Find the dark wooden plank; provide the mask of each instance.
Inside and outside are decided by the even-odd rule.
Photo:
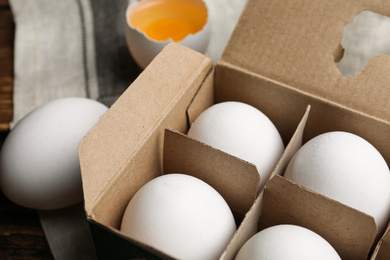
[[[53,259],[51,252],[39,221],[39,216],[36,210],[28,209],[17,205],[8,200],[3,193],[0,193],[0,259]]]
[[[14,42],[15,26],[11,10],[9,4],[7,0],[0,0],[0,105],[0,131],[7,131],[11,128],[9,123],[13,120],[13,95],[14,73],[13,67],[14,63]]]
[[[0,7],[7,7],[8,8],[9,7],[9,3],[8,0],[0,0]]]

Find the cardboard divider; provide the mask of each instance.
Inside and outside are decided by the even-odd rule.
[[[285,149],[281,158],[277,164],[269,179],[272,179],[274,176],[279,175],[283,175],[284,172],[287,167],[289,162],[295,154],[303,144],[303,135],[306,124],[310,114],[311,109],[311,105],[308,105],[305,112],[294,133],[291,139]]]
[[[264,193],[264,189],[260,191],[260,192],[257,198],[250,209],[246,214],[238,230],[230,242],[220,259],[221,260],[233,259],[238,252],[241,247],[254,235],[259,231],[259,219],[261,215],[263,204]],[[274,169],[271,175],[270,179],[274,176],[283,174],[284,170],[287,166],[288,163],[295,153],[302,145],[302,139],[303,131],[309,115],[310,111],[310,105],[308,105],[304,114],[288,144],[281,157]]]
[[[262,207],[263,195],[263,191],[261,191],[258,197],[257,197],[249,211],[246,214],[237,231],[227,246],[225,250],[219,259],[220,260],[228,260],[233,259],[241,248],[245,243],[247,241],[254,235],[258,232],[258,220],[260,216]]]
[[[390,251],[390,230],[389,227],[381,239],[378,243],[373,254],[371,258],[371,260],[387,260],[389,259]]]
[[[264,192],[263,209],[260,219],[259,230],[279,224],[293,224],[305,227],[319,234],[333,246],[339,254],[342,259],[367,259],[377,233],[377,229],[373,217],[322,196],[290,181],[278,175],[272,178],[267,184]]]
[[[259,187],[260,179],[256,166],[198,141],[171,129],[165,129],[165,137],[163,157],[164,173],[184,173],[198,178],[206,182],[219,192],[231,208],[237,222],[238,226],[256,199]]]

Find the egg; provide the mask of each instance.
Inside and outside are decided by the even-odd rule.
[[[260,176],[260,189],[264,186],[281,156],[284,150],[284,145],[281,137],[276,127],[266,115],[256,108],[250,105],[241,102],[231,101],[216,104],[207,109],[200,114],[191,125],[187,135],[197,140],[255,165]]]
[[[170,42],[177,42],[201,53],[205,53],[210,39],[211,28],[207,5],[203,0],[142,0],[141,1],[131,2],[128,6],[126,12],[126,27],[125,32],[126,42],[130,53],[140,68],[144,69],[163,48]]]
[[[171,173],[153,179],[140,188],[130,201],[123,216],[120,230],[132,238],[157,249],[177,259],[192,259],[197,260],[218,259],[224,250],[236,230],[236,224],[232,213],[227,203],[217,191],[205,182],[192,176],[179,173]]]
[[[341,131],[335,131],[322,134],[311,139],[300,148],[289,163],[284,175],[284,177],[300,185],[369,215],[374,217],[378,228],[379,232],[383,232],[389,220],[390,214],[390,175],[389,168],[384,159],[377,149],[366,140],[354,134]]]
[[[257,233],[246,242],[239,251],[235,258],[235,260],[307,260],[342,260],[335,250],[326,240],[316,233],[310,230],[300,226],[286,224],[269,227]]]
[[[24,207],[42,210],[48,210],[62,208],[81,202],[83,197],[78,152],[78,145],[82,138],[107,110],[106,106],[96,101],[84,98],[71,97],[53,100],[38,107],[22,118],[9,133],[4,141],[0,155],[0,183],[2,191],[11,201]]]

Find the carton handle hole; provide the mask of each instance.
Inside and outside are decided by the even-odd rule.
[[[335,54],[335,62],[341,73],[347,78],[351,78],[357,75],[363,68],[369,59],[375,56],[384,54],[386,55],[390,55],[390,17],[385,16],[371,11],[365,10],[355,16],[353,22],[345,24],[343,36],[340,47]]]

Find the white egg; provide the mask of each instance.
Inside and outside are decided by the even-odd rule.
[[[390,215],[390,175],[389,168],[378,150],[368,142],[359,136],[346,132],[336,131],[322,134],[312,139],[302,146],[294,156],[290,162],[284,174],[284,177],[320,194],[363,212],[374,217],[379,231],[382,232],[388,223]]]
[[[218,259],[222,253],[236,230],[235,220],[229,207],[220,194],[208,184],[197,178],[183,174],[167,174],[152,180],[142,187],[134,196],[129,203],[122,219],[121,230],[130,237],[155,248],[177,259],[192,259],[197,260]]]
[[[45,210],[62,208],[82,201],[82,194],[81,173],[79,164],[78,149],[79,142],[90,129],[108,109],[106,106],[96,101],[83,98],[64,98],[52,101],[40,106],[21,119],[10,132],[3,143],[0,156],[0,182],[3,193],[13,202],[25,207]]]
[[[206,51],[210,40],[211,28],[207,5],[203,0],[167,0],[163,1],[155,0],[143,0],[139,1],[132,1],[129,5],[126,11],[126,24],[125,35],[128,48],[133,58],[140,68],[144,69],[167,44],[173,42],[177,42],[184,46],[188,47],[201,53]],[[206,20],[198,21],[198,12],[206,14]],[[169,38],[160,37],[163,31],[166,31]],[[179,36],[187,31],[190,32],[183,38]],[[160,32],[152,35],[148,32]]]
[[[235,258],[235,260],[307,260],[339,260],[341,259],[333,247],[323,238],[311,230],[299,226],[284,224],[267,228],[257,233],[247,241],[239,251]]]
[[[284,150],[284,145],[278,130],[267,116],[254,107],[244,103],[230,101],[232,102],[225,102],[213,105],[200,114],[192,124],[188,132],[188,136],[241,159],[254,164],[256,166],[260,176],[260,189],[264,186],[276,164],[280,158]]]

